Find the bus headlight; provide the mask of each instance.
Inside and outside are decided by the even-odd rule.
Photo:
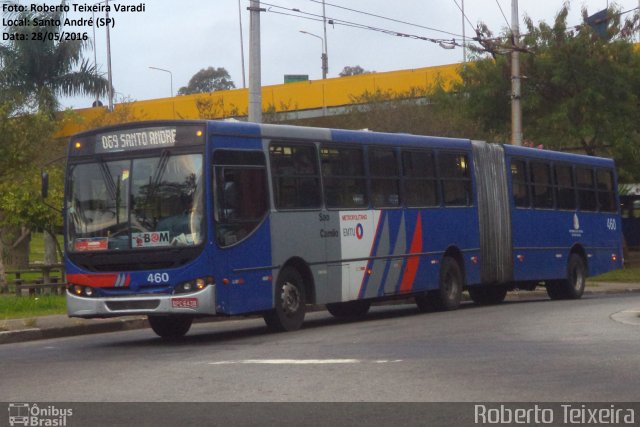
[[[205,277],[203,278],[197,278],[194,280],[187,281],[180,284],[175,288],[175,294],[193,292],[201,290],[208,286],[216,284],[213,277]]]
[[[72,284],[68,287],[69,292],[77,296],[82,296],[91,298],[92,297],[96,296],[96,292],[95,291],[92,287]]]

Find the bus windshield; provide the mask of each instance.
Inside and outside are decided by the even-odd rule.
[[[204,196],[203,198],[202,154],[188,154],[172,155],[166,149],[160,156],[128,160],[104,160],[91,163],[83,163],[70,166],[67,200],[67,216],[68,250],[74,252],[148,249],[153,248],[195,246],[203,242]]]

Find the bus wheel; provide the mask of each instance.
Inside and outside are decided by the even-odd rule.
[[[583,294],[586,283],[586,279],[588,275],[588,271],[585,263],[582,257],[577,254],[571,254],[567,267],[567,279],[551,281],[547,282],[546,287],[548,296],[552,299],[579,299]]]
[[[481,305],[492,305],[501,303],[505,299],[507,292],[507,288],[504,286],[471,286],[467,288],[471,298],[476,304]]]
[[[460,304],[464,281],[460,267],[455,259],[447,256],[442,259],[440,270],[439,289],[434,291],[430,291],[426,296],[422,295],[414,297],[419,310],[424,312],[429,311],[444,311],[457,309]]]
[[[275,308],[264,315],[264,319],[269,329],[275,331],[291,331],[299,329],[304,321],[305,313],[305,300],[304,285],[302,277],[296,269],[291,267],[285,267],[280,274],[276,285],[274,298]]]
[[[149,323],[153,331],[159,336],[166,339],[174,339],[183,337],[190,329],[193,319],[191,316],[177,316],[173,315],[165,316],[150,316],[148,318]]]
[[[354,301],[326,304],[326,308],[330,314],[337,318],[356,318],[361,317],[367,314],[369,310],[371,305],[370,301],[360,300]]]

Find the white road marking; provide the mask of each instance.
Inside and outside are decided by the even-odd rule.
[[[225,361],[209,362],[210,365],[246,364],[261,364],[284,365],[302,365],[325,364],[356,364],[362,362],[357,359],[245,359],[247,360]]]

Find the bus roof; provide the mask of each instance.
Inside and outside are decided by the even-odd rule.
[[[506,154],[510,156],[519,156],[529,158],[534,158],[544,160],[551,160],[572,163],[577,163],[600,167],[614,167],[615,165],[614,160],[607,158],[590,156],[586,155],[548,150],[510,145],[503,145]]]
[[[240,122],[210,121],[209,126],[209,131],[215,134],[258,137],[277,139],[302,139],[320,142],[330,141],[340,143],[363,143],[375,145],[411,146],[415,147],[426,144],[430,147],[464,149],[469,150],[471,146],[471,141],[466,139],[425,136],[400,133],[388,133],[358,130],[346,130],[285,125],[259,124]]]

